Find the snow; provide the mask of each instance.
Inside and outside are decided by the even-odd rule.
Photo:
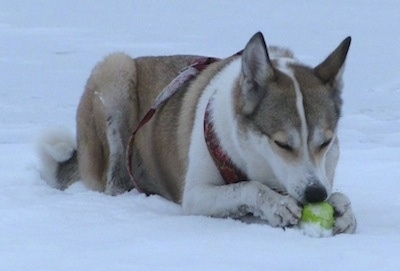
[[[317,238],[326,237],[330,237],[333,235],[333,231],[332,228],[328,229],[325,228],[320,225],[321,224],[316,223],[304,222],[300,222],[299,227],[303,233],[304,234],[308,236]]]
[[[400,105],[400,36],[397,32],[400,22],[400,4],[399,0],[295,1],[183,1],[123,1],[66,0],[54,1],[0,1],[0,270],[301,270],[400,270],[400,200]],[[49,187],[39,176],[38,161],[33,142],[48,127],[62,126],[74,131],[76,108],[86,80],[93,66],[109,52],[124,51],[134,56],[191,53],[221,57],[230,55],[241,49],[257,30],[264,32],[267,43],[289,46],[302,61],[315,66],[349,34],[353,38],[344,76],[345,81],[343,117],[340,124],[341,156],[337,172],[335,190],[344,192],[351,198],[358,221],[358,231],[352,235],[339,235],[328,238],[309,238],[296,229],[282,230],[259,224],[246,224],[235,220],[183,215],[179,206],[156,196],[147,197],[134,191],[115,197],[89,191],[79,182],[63,192]]]

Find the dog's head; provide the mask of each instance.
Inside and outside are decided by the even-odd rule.
[[[243,52],[242,59],[242,69],[235,97],[236,112],[239,122],[239,128],[243,151],[247,154],[248,166],[247,170],[250,178],[255,179],[267,184],[272,188],[289,194],[301,202],[317,202],[325,200],[331,193],[334,174],[339,152],[338,148],[337,127],[341,109],[342,72],[351,39],[347,38],[320,64],[314,68],[303,65],[296,61],[287,50],[272,49],[268,50],[263,37],[261,33],[257,33],[251,39]]]

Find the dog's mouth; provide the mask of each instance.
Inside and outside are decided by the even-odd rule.
[[[306,202],[293,196],[294,195],[290,195],[286,189],[282,188],[270,187],[273,191],[283,196],[291,196],[295,198],[298,202],[298,204],[302,206],[302,204],[303,206]]]
[[[278,188],[272,187],[271,189],[279,194],[283,196],[287,196],[289,195],[287,191],[286,190],[282,188]]]

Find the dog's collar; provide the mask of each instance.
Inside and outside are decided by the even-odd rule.
[[[222,177],[226,184],[230,184],[239,182],[247,180],[246,175],[238,168],[234,165],[232,161],[223,149],[215,132],[211,118],[211,109],[212,97],[208,103],[205,111],[204,120],[204,133],[205,141],[211,156]]]

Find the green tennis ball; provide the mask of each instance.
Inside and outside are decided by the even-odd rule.
[[[322,202],[320,203],[311,203],[304,205],[302,213],[301,222],[306,223],[315,224],[319,225],[323,228],[328,229],[328,230],[333,228],[334,222],[334,210],[332,206],[328,203],[326,202]]]

